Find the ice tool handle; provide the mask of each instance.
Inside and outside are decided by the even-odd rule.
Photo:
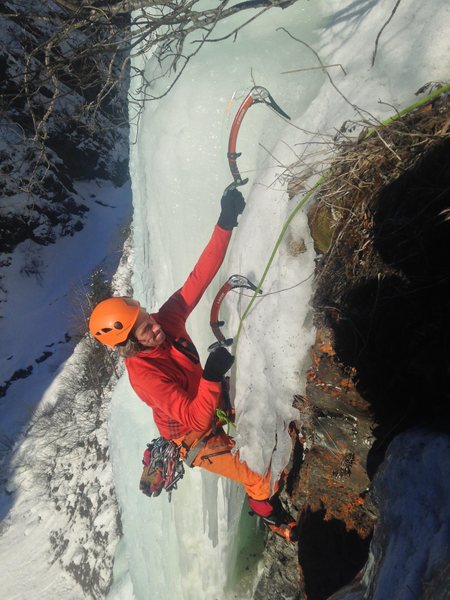
[[[247,110],[254,104],[263,103],[285,118],[290,120],[290,118],[280,107],[275,101],[267,89],[261,86],[254,86],[250,91],[241,104],[234,118],[230,133],[229,139],[227,156],[231,173],[233,177],[233,181],[226,189],[226,191],[244,185],[248,182],[248,178],[242,178],[237,165],[237,159],[242,155],[236,151],[237,139],[240,127]]]
[[[241,275],[232,275],[220,289],[217,294],[213,302],[210,313],[210,325],[217,341],[208,347],[208,351],[210,352],[222,346],[227,347],[231,346],[233,343],[233,338],[225,338],[220,328],[225,324],[224,321],[219,320],[219,312],[221,304],[228,292],[236,288],[244,288],[256,291],[257,287],[246,277]],[[261,289],[258,293],[262,293]]]

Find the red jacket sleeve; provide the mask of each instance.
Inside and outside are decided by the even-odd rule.
[[[182,288],[173,294],[164,304],[160,309],[159,314],[163,320],[169,319],[171,322],[175,316],[184,322],[200,300],[203,294],[219,269],[225,256],[232,233],[232,231],[225,230],[216,225],[213,232],[212,236]]]
[[[215,410],[220,405],[221,391],[221,382],[211,382],[201,377],[196,395],[193,399],[182,387],[147,362],[140,369],[138,365],[133,366],[134,376],[130,378],[133,388],[140,398],[153,409],[156,425],[160,424],[157,416],[163,414],[190,430],[203,431],[209,429],[213,421]]]
[[[216,225],[211,238],[201,255],[195,266],[180,291],[180,293],[186,304],[190,313],[193,310],[219,269],[225,256],[232,233],[232,230],[225,230]]]

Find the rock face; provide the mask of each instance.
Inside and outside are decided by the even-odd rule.
[[[284,499],[298,510],[299,524],[298,565],[294,561],[289,547],[278,563],[290,564],[290,575],[279,588],[283,599],[288,584],[293,599],[324,600],[355,579],[367,560],[374,529],[378,542],[383,533],[376,530],[383,498],[373,494],[372,481],[393,438],[417,425],[431,432],[449,433],[450,352],[445,342],[449,337],[450,272],[447,259],[450,234],[450,147],[448,98],[444,96],[383,129],[383,142],[373,137],[341,147],[329,176],[310,209],[310,226],[319,256],[316,273],[316,292],[313,300],[317,338],[312,351],[306,393],[293,399],[301,417],[297,424],[299,433]],[[366,569],[366,577],[375,576],[372,570]],[[300,564],[300,573],[295,582],[293,578]],[[438,576],[432,582],[443,587]],[[393,150],[399,160],[391,160]]]
[[[299,591],[299,578],[301,574],[298,564],[297,549],[295,544],[288,546],[285,541],[274,536],[266,546],[264,552],[263,561],[265,565],[263,573],[253,594],[253,600],[265,600],[273,598],[278,598],[281,600],[291,600],[303,598]]]
[[[334,342],[331,329],[319,328],[312,352],[313,364],[308,373],[308,380],[305,397],[296,397],[295,404],[303,415],[309,415],[310,420],[302,426],[304,457],[298,478],[292,491],[293,500],[299,511],[299,560],[303,571],[305,590],[308,598],[326,598],[334,591],[353,578],[364,564],[375,519],[375,510],[368,494],[370,482],[366,470],[367,454],[374,440],[371,430],[372,418],[369,405],[358,392],[352,379],[353,372],[339,363],[333,350]]]

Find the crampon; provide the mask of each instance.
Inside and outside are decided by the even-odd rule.
[[[289,542],[298,542],[298,533],[296,521],[288,511],[284,507],[277,493],[276,494],[269,500],[258,501],[251,498],[247,498],[249,505],[253,511],[249,514],[254,514],[260,517],[265,525],[273,532],[280,537]]]
[[[271,522],[271,518],[263,518],[263,520],[266,524],[270,530],[280,537],[289,542],[294,543],[298,541],[298,536],[297,525],[294,519],[287,523],[279,523]]]

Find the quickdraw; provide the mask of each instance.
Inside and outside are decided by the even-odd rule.
[[[218,318],[221,304],[227,293],[233,289],[240,288],[244,288],[256,291],[257,287],[245,276],[235,274],[229,277],[225,284],[219,290],[212,304],[210,315],[210,325],[217,341],[208,347],[208,351],[212,351],[221,346],[227,347],[233,345],[233,338],[225,338],[220,328],[226,323]],[[262,289],[258,291],[262,294]]]
[[[234,181],[227,187],[227,190],[235,188],[244,185],[248,182],[248,178],[242,178],[237,165],[237,159],[242,155],[236,151],[237,136],[244,117],[247,111],[253,104],[264,103],[282,116],[290,120],[290,118],[279,106],[275,101],[267,89],[261,86],[254,86],[250,91],[241,104],[234,118],[231,129],[228,146],[228,151],[227,155],[230,169]]]

